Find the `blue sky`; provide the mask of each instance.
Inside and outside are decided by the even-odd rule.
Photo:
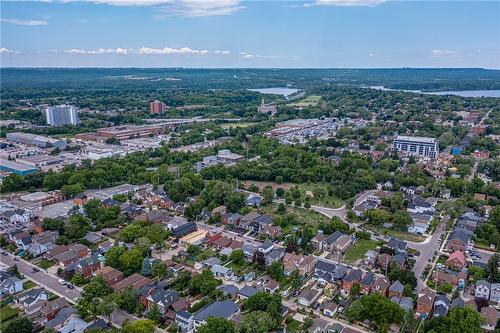
[[[0,54],[2,66],[99,67],[174,67],[330,67],[334,68],[399,67],[471,67],[500,68],[500,1],[439,1],[331,0],[273,1],[203,0],[100,0],[78,1],[69,0],[13,1],[2,1]]]

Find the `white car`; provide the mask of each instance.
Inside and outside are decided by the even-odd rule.
[[[58,282],[58,283],[62,285],[66,285],[67,282],[63,279],[59,279]]]

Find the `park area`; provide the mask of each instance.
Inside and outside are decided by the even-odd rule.
[[[321,96],[315,95],[310,95],[296,102],[289,104],[289,106],[296,107],[304,107],[317,106],[320,100],[321,100]]]

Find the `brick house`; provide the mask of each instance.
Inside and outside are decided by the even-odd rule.
[[[102,276],[107,285],[110,286],[115,284],[122,280],[124,276],[122,272],[115,269],[109,266],[106,266],[101,269],[97,270],[95,273],[96,276]]]
[[[464,253],[460,251],[454,251],[449,257],[446,262],[446,265],[450,268],[459,271],[464,267],[466,260]]]
[[[342,282],[342,290],[345,295],[348,295],[351,291],[352,288],[355,283],[359,283],[361,281],[362,275],[362,271],[358,269],[354,269],[347,273]]]
[[[436,295],[435,292],[430,289],[426,287],[419,293],[417,302],[416,313],[420,316],[424,318],[427,318],[431,312],[433,307],[434,301]]]

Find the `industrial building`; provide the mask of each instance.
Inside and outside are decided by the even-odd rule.
[[[15,132],[6,133],[6,139],[13,142],[37,146],[42,148],[46,148],[55,147],[62,148],[66,146],[67,142],[61,139],[56,139],[44,136],[29,133]]]
[[[87,141],[97,141],[104,142],[105,140],[113,138],[119,140],[125,140],[152,136],[165,134],[166,130],[165,126],[147,125],[142,126],[128,125],[120,126],[101,128],[96,130],[96,133],[85,133],[77,134],[74,138]]]
[[[402,152],[413,155],[432,158],[436,158],[438,154],[439,149],[437,140],[433,138],[421,137],[399,136],[393,141],[393,149]]]
[[[46,111],[46,121],[48,125],[54,126],[73,125],[77,125],[79,120],[78,119],[77,109],[75,106],[65,105],[58,105],[60,106],[47,107],[45,113]]]
[[[20,163],[37,168],[53,165],[59,164],[63,162],[64,161],[62,158],[54,156],[42,155],[37,155],[33,156],[29,156],[16,159],[16,162]]]
[[[32,173],[39,171],[37,170],[39,169],[30,166],[12,161],[6,160],[2,160],[0,164],[0,170],[3,171],[13,173],[22,176]]]

